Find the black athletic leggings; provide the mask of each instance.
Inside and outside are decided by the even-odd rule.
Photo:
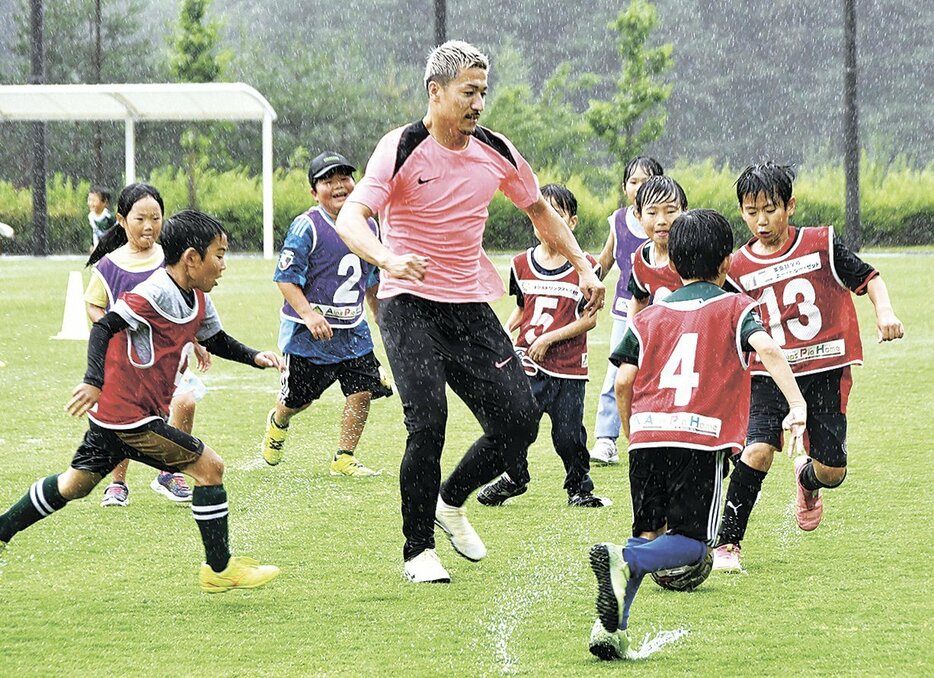
[[[434,513],[439,492],[446,503],[461,507],[472,492],[514,464],[536,437],[538,423],[537,408],[527,379],[513,350],[512,343],[488,303],[440,303],[405,294],[381,302],[380,329],[403,407],[408,438],[400,471],[405,559],[409,559],[434,546]],[[447,414],[446,384],[464,401],[481,425],[484,433],[469,449],[442,487],[440,481],[440,457],[444,445]]]

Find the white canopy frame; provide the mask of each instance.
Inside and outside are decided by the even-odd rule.
[[[241,83],[171,84],[20,85],[0,85],[0,121],[125,121],[125,179],[127,184],[136,181],[135,142],[135,124],[139,121],[188,121],[221,120],[233,121],[260,120],[262,125],[263,254],[266,259],[273,258],[273,171],[272,124],[278,116],[267,100],[251,86]]]

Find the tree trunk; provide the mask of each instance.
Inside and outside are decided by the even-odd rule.
[[[34,229],[34,254],[48,255],[47,220],[46,167],[46,141],[45,137],[46,123],[41,121],[32,123],[33,152],[32,183],[32,194]],[[31,74],[29,80],[30,84],[44,84],[43,6],[42,0],[31,0]]]
[[[860,212],[860,197],[859,174],[860,152],[857,95],[857,61],[855,0],[844,0],[844,31],[845,53],[844,92],[844,163],[846,188],[845,215],[845,240],[852,251],[859,251],[862,245],[862,234]]]
[[[188,207],[191,209],[198,209],[197,193],[196,178],[195,174],[197,170],[197,154],[191,151],[187,156],[187,179]]]

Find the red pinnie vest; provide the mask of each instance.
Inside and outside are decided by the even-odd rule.
[[[188,317],[173,320],[159,312],[145,296],[127,291],[121,298],[141,323],[135,332],[127,329],[116,334],[110,341],[105,358],[105,379],[101,395],[96,407],[88,416],[95,422],[106,428],[122,429],[135,427],[152,420],[167,417],[171,400],[191,345],[205,317],[205,294],[195,289],[195,307]]]
[[[579,274],[572,268],[555,275],[546,275],[535,269],[531,260],[534,247],[513,258],[512,267],[513,275],[522,293],[524,300],[515,347],[527,374],[533,375],[540,371],[553,376],[576,379],[586,379],[588,375],[587,332],[554,344],[550,347],[541,363],[536,363],[525,353],[533,342],[544,333],[568,325],[580,318],[579,306],[583,296],[579,286]],[[596,266],[596,260],[588,254],[587,258],[592,266]]]
[[[862,362],[862,350],[856,313],[850,292],[838,276],[833,266],[833,230],[829,227],[792,228],[788,245],[776,254],[767,256],[753,254],[751,241],[735,252],[728,277],[736,287],[758,301],[763,324],[784,351],[793,372],[797,375],[815,373]],[[757,357],[752,364],[752,374],[768,375]]]
[[[630,424],[629,449],[670,446],[709,450],[732,448],[742,450],[747,428],[750,392],[750,378],[747,361],[740,345],[740,330],[745,317],[756,307],[755,301],[743,294],[725,293],[712,298],[671,302],[660,300],[637,314],[630,322],[640,346],[639,369],[635,378]]]
[[[683,286],[681,278],[669,265],[653,266],[646,262],[643,253],[646,247],[652,247],[652,241],[646,241],[637,250],[634,257],[632,276],[638,286],[649,293],[653,301],[664,299],[669,294]]]

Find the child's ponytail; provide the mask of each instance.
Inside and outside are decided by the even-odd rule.
[[[114,251],[128,242],[128,238],[125,229],[118,223],[102,235],[86,263],[86,267],[93,266],[107,254]]]

